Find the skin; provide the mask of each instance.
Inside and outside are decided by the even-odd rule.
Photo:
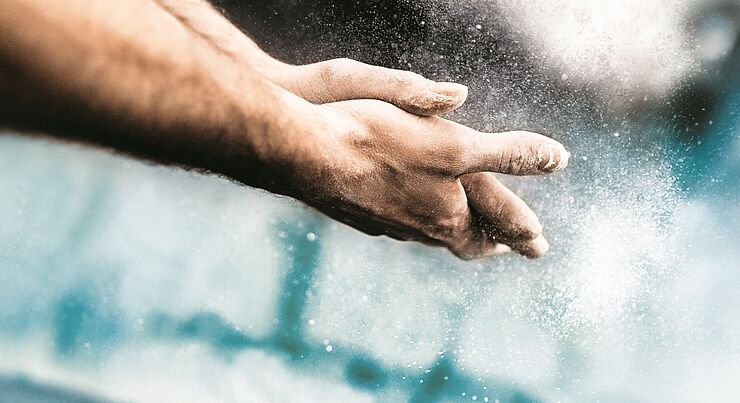
[[[542,255],[549,248],[538,219],[525,203],[500,183],[492,173],[523,175],[548,174],[565,168],[569,155],[562,145],[549,138],[529,132],[481,133],[438,116],[463,104],[468,90],[458,84],[432,82],[418,75],[341,59],[305,66],[291,66],[272,59],[208,4],[199,0],[1,0],[0,5],[0,125],[20,132],[37,133],[95,144],[143,158],[226,176],[242,183],[299,199],[336,219],[369,234],[441,246],[466,259],[489,256],[513,249],[529,258]]]
[[[251,66],[267,79],[285,89],[311,102],[320,104],[353,99],[376,99],[385,101],[414,114],[425,116],[432,116],[455,110],[465,102],[468,90],[464,85],[453,83],[437,83],[412,72],[395,70],[369,65],[349,59],[336,59],[303,66],[290,65],[274,59],[263,51],[220,13],[204,0],[155,0],[164,8],[174,15],[196,34],[220,51],[240,64]]]

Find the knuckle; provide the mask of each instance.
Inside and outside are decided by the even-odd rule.
[[[526,162],[526,159],[523,148],[520,146],[516,146],[509,155],[510,167],[513,173],[518,174],[522,173]]]
[[[346,58],[335,59],[335,68],[337,74],[342,74],[345,76],[351,76],[356,73],[364,71],[364,70],[368,65],[358,61],[352,59]]]
[[[340,57],[342,58],[336,58],[331,61],[335,63],[335,64],[340,65],[348,64],[352,62],[354,62],[354,60],[344,57]]]
[[[317,72],[319,77],[323,83],[327,83],[331,82],[336,78],[337,74],[341,67],[340,66],[342,62],[338,59],[328,61],[324,62],[318,64],[318,68]]]
[[[401,88],[405,88],[412,87],[414,84],[419,82],[420,76],[412,72],[401,70],[395,70],[395,73],[393,74],[394,82],[397,86]]]
[[[338,59],[333,59],[333,63],[337,71],[351,70],[361,65],[361,63],[352,59],[346,58],[336,58]]]
[[[442,162],[446,168],[454,172],[459,172],[465,164],[465,158],[463,154],[458,148],[452,148],[445,153],[444,158],[440,159],[440,162]]]
[[[505,153],[503,160],[504,171],[508,172],[515,175],[522,173],[525,165],[525,156],[521,147],[522,146],[514,146]]]
[[[350,75],[352,72],[360,63],[351,59],[345,58],[338,58],[322,62],[318,64],[318,73],[319,77],[323,83],[332,83],[340,79],[346,75]]]
[[[526,174],[538,171],[540,150],[539,147],[539,143],[537,143],[526,141],[521,141],[511,147],[505,152],[501,161],[502,169],[504,171],[516,175]]]
[[[468,164],[470,146],[470,142],[468,136],[451,136],[441,149],[443,152],[442,160],[448,168],[455,172],[462,172]]]
[[[348,70],[348,59],[333,59],[327,61],[321,62],[315,65],[313,86],[313,92],[321,103],[330,102],[341,100],[343,96],[340,89],[344,87],[344,83],[347,76],[352,75]]]
[[[318,63],[315,71],[315,80],[320,86],[322,90],[318,91],[326,96],[325,102],[330,102],[348,99],[352,99],[358,95],[352,93],[363,87],[362,84],[356,81],[356,76],[362,76],[363,63],[347,58],[338,58]]]

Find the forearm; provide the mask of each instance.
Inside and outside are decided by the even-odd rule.
[[[359,63],[350,63],[350,61],[330,60],[309,65],[297,66],[284,63],[270,56],[206,0],[154,0],[179,20],[183,25],[215,50],[240,64],[248,65],[268,80],[285,89],[311,102],[320,104],[350,99],[375,98],[383,99],[393,103],[393,99],[386,99],[380,93],[369,90],[357,81],[359,77],[373,76]],[[389,80],[383,80],[386,85]]]
[[[227,19],[222,13],[217,10],[206,0],[154,0],[179,20],[189,29],[217,50],[239,63],[248,64],[265,76],[273,75],[275,71],[290,68],[290,66],[275,59],[262,50],[259,46]]]
[[[102,0],[48,1],[24,0],[0,7],[0,87],[0,118],[5,126],[91,142],[155,160],[217,172],[256,186],[271,187],[260,168],[294,163],[294,156],[311,154],[297,149],[315,147],[304,135],[301,142],[288,140],[301,134],[287,132],[310,126],[304,119],[313,119],[304,114],[306,103],[279,89],[256,74],[194,39],[191,32],[162,8],[148,0],[110,1]]]

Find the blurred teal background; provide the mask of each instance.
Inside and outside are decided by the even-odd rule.
[[[9,134],[0,135],[0,368],[0,402],[92,401],[379,402],[658,402],[735,401],[740,394],[740,250],[736,235],[740,225],[740,56],[737,44],[740,2],[696,2],[680,12],[689,66],[663,88],[615,88],[579,70],[567,71],[515,38],[527,38],[527,27],[502,18],[501,2],[463,2],[455,7],[438,2],[363,2],[328,12],[324,1],[305,2],[222,2],[232,16],[274,54],[296,62],[347,55],[369,62],[419,71],[433,77],[463,82],[471,86],[470,105],[451,117],[487,131],[513,126],[543,131],[563,141],[574,154],[569,170],[553,177],[509,180],[541,215],[554,249],[537,262],[513,256],[478,262],[460,262],[442,250],[366,236],[326,218],[295,201],[237,185],[221,179],[143,163],[87,147]],[[640,67],[649,82],[663,70],[648,65]],[[610,76],[613,66],[604,65],[595,77]],[[651,2],[659,12],[665,3]]]

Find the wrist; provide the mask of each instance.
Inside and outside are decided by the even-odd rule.
[[[250,128],[244,133],[236,134],[236,145],[226,146],[225,166],[219,172],[247,185],[261,188],[277,193],[299,198],[308,191],[308,185],[317,181],[318,177],[326,175],[331,146],[327,143],[330,124],[323,109],[271,84],[267,84],[270,93],[260,97],[259,109],[247,112],[258,118],[246,116]]]

